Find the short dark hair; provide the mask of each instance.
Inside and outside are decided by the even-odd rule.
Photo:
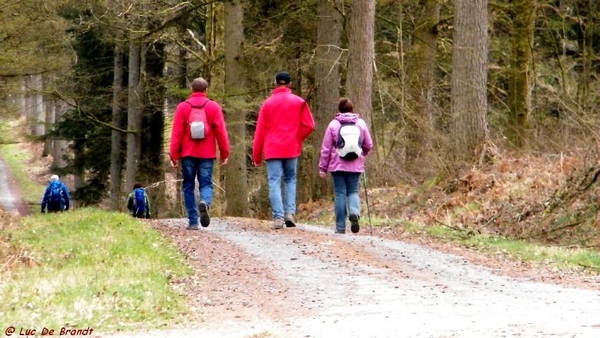
[[[346,112],[353,112],[353,105],[350,99],[342,97],[343,98],[340,98],[338,102],[338,106],[339,112],[345,113]]]
[[[141,188],[144,186],[140,183],[135,183],[134,185],[134,189]]]
[[[205,92],[208,86],[208,82],[203,78],[201,77],[197,77],[199,78],[194,79],[191,85],[191,88],[193,92]]]

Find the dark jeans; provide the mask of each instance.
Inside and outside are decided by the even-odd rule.
[[[49,213],[62,212],[64,209],[65,208],[63,204],[59,202],[48,202],[47,205],[47,212]]]
[[[214,159],[202,159],[191,157],[185,157],[181,159],[181,167],[183,179],[182,188],[184,196],[184,200],[188,215],[189,225],[192,226],[197,226],[199,223],[199,219],[198,204],[195,198],[195,190],[196,180],[199,182],[199,188],[200,200],[205,202],[209,207],[212,203],[214,190],[213,189],[212,176]]]

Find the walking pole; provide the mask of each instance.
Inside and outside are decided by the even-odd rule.
[[[364,184],[365,198],[367,208],[367,212],[369,221],[370,233],[372,236],[372,227],[370,211],[368,197],[367,186],[366,173],[367,172],[363,173],[363,180]]]

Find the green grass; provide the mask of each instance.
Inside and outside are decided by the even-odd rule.
[[[10,233],[12,245],[25,250],[25,254],[41,264],[32,267],[21,265],[11,270],[0,270],[0,327],[59,328],[64,326],[78,328],[90,327],[97,331],[107,332],[121,330],[149,329],[172,326],[185,320],[187,313],[184,299],[169,283],[170,279],[186,277],[191,273],[191,269],[182,263],[182,258],[173,245],[165,241],[158,232],[145,224],[124,214],[107,212],[96,209],[86,208],[59,214],[40,214],[22,219],[20,227],[0,231],[2,238]]]
[[[4,144],[0,146],[0,155],[9,167],[12,173],[17,180],[21,190],[23,200],[29,204],[39,205],[46,186],[41,185],[30,178],[32,176],[28,172],[27,167],[28,169],[27,163],[30,158],[30,154],[21,150],[19,144]]]
[[[10,121],[0,118],[0,156],[6,163],[12,173],[17,180],[21,190],[23,200],[28,204],[39,205],[46,186],[41,185],[31,178],[30,167],[31,154],[23,150],[22,144],[12,143],[17,136],[19,128],[10,125]]]
[[[575,270],[588,270],[591,272],[600,273],[600,254],[597,250],[579,249],[575,249],[560,247],[539,245],[539,244],[493,236],[488,234],[478,234],[464,230],[459,230],[444,226],[425,226],[413,223],[404,225],[404,229],[408,232],[422,235],[446,242],[464,245],[492,255],[501,255],[509,259],[516,260],[563,269]]]

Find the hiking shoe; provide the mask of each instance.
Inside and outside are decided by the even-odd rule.
[[[344,234],[346,233],[345,229],[336,229],[335,232],[337,234]]]
[[[200,215],[200,223],[202,227],[208,227],[210,223],[210,218],[208,212],[208,206],[205,201],[201,201],[198,206],[199,211]]]
[[[284,225],[285,222],[284,219],[280,218],[276,219],[275,218],[273,225],[273,229],[282,229]]]
[[[284,219],[286,227],[296,227],[295,221],[294,219],[294,215],[291,213],[285,213]]]
[[[198,226],[199,225],[189,225],[187,228],[187,230],[197,230],[199,229]]]
[[[350,214],[349,218],[351,225],[351,232],[354,233],[358,233],[360,229],[359,222],[359,216],[356,214]]]

